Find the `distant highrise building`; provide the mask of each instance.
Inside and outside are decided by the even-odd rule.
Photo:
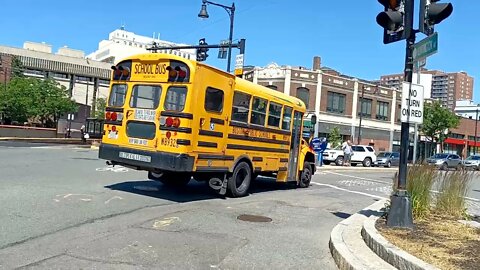
[[[431,93],[430,91],[431,98],[441,101],[442,105],[452,110],[455,108],[455,104],[457,100],[473,100],[473,85],[475,80],[465,72],[460,72],[448,73],[436,70],[423,70],[421,78],[428,74],[432,76],[431,83]],[[380,84],[391,87],[394,87],[400,90],[404,78],[404,74],[393,74],[391,75],[383,75],[380,79]]]
[[[137,54],[146,53],[148,48],[152,46],[153,42],[160,46],[183,46],[188,44],[177,44],[172,42],[161,40],[154,35],[153,37],[142,36],[125,30],[123,26],[119,29],[115,30],[109,34],[109,39],[100,41],[97,50],[86,57],[86,58],[102,62],[115,63],[126,57]],[[196,59],[196,49],[182,49],[180,50],[160,50],[157,52],[169,53],[189,59]]]

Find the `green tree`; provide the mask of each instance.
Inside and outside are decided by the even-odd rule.
[[[43,126],[48,127],[55,127],[58,120],[60,116],[66,113],[73,112],[77,110],[75,102],[69,98],[69,96],[67,88],[52,79],[49,78],[44,80],[38,80],[35,89],[32,93],[36,96],[37,104],[37,115]]]
[[[24,65],[23,64],[19,58],[14,56],[15,57],[12,57],[11,67],[12,71],[11,70],[11,75],[13,78],[24,77],[26,76],[23,73],[25,69]]]
[[[330,132],[328,136],[328,141],[330,144],[332,149],[333,149],[341,145],[342,141],[342,138],[339,131],[338,127],[334,127]]]
[[[430,141],[440,143],[442,152],[443,152],[443,143],[447,136],[446,132],[450,129],[458,127],[460,122],[460,118],[447,108],[441,106],[440,102],[436,101],[434,102],[425,104],[424,109],[424,114],[423,123],[421,127],[421,130],[423,133]]]
[[[104,119],[105,117],[106,99],[104,98],[97,98],[96,103],[96,110],[94,116],[95,118],[100,119]]]

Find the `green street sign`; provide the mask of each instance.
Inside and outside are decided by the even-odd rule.
[[[426,38],[415,44],[414,43],[413,54],[413,60],[416,61],[420,59],[425,58],[436,53],[438,50],[438,34],[436,31],[434,34]]]

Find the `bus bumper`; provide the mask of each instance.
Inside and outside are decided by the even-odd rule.
[[[140,170],[146,170],[151,171],[160,170],[167,171],[190,172],[193,170],[194,161],[194,157],[184,154],[176,154],[161,152],[155,152],[121,147],[114,145],[102,143],[99,148],[99,158],[111,161],[112,164],[119,165]]]

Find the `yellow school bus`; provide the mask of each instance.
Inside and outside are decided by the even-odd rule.
[[[307,142],[301,138],[305,105],[301,100],[253,83],[205,64],[168,54],[151,53],[128,57],[112,67],[111,90],[106,108],[104,130],[98,156],[111,165],[119,165],[148,172],[149,179],[159,181],[166,185],[179,186],[185,185],[193,178],[199,181],[208,181],[209,185],[223,195],[227,192],[234,197],[245,196],[253,180],[260,175],[276,177],[277,182],[294,182],[300,187],[308,187],[315,170],[315,157]]]

